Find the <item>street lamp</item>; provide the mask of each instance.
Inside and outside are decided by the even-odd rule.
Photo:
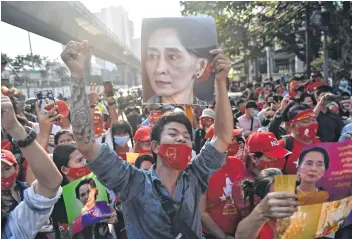
[[[328,23],[329,23],[330,15],[325,8],[323,6],[321,11],[314,11],[310,19],[313,25],[314,25],[321,30],[322,30],[323,34],[323,42],[324,62],[324,66],[323,64],[324,72],[324,80],[327,84],[328,82],[328,61],[329,59],[327,45]]]

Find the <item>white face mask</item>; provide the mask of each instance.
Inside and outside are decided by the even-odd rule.
[[[130,138],[128,137],[130,136],[124,136],[122,137],[118,136],[114,136],[114,143],[121,147],[126,145]]]

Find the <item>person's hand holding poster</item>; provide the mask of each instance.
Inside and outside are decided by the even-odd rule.
[[[79,179],[63,187],[63,195],[69,224],[72,229],[72,233],[73,235],[81,231],[86,227],[95,224],[104,220],[107,215],[111,214],[111,209],[107,203],[108,200],[106,190],[96,178],[96,175],[90,174],[87,176]]]
[[[182,17],[178,18],[163,18],[143,19],[142,30],[142,71],[143,97],[145,102],[150,103],[181,104],[195,104],[206,105],[212,102],[214,93],[214,76],[211,62],[215,55],[208,53],[212,50],[217,48],[217,36],[215,20],[210,17]]]
[[[324,237],[333,238],[336,231],[351,224],[351,220],[348,218],[352,209],[352,193],[351,189],[352,169],[352,140],[336,143],[322,143],[309,146],[302,151],[297,161],[297,175],[298,177],[296,189],[300,205],[297,212],[293,216],[288,219],[281,220],[279,223],[279,239],[298,239],[319,238]],[[288,179],[274,179],[278,183],[290,180]],[[278,186],[275,185],[275,189],[281,190],[284,185]],[[292,175],[283,175],[282,177],[292,177]]]

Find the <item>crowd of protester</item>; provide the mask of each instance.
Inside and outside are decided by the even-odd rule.
[[[214,60],[216,84],[214,104],[210,106],[184,105],[141,104],[141,90],[127,92],[127,96],[118,91],[113,97],[98,93],[93,83],[88,95],[75,95],[78,86],[73,86],[73,100],[56,99],[56,106],[46,113],[41,112],[37,102],[27,106],[21,92],[13,88],[2,87],[1,114],[1,200],[2,238],[53,238],[57,239],[74,238],[176,238],[180,234],[184,236],[178,238],[265,239],[275,238],[276,233],[275,224],[277,219],[289,217],[298,209],[297,194],[293,193],[273,192],[270,187],[274,182],[274,175],[297,174],[296,160],[305,146],[321,142],[338,142],[352,139],[352,114],[351,80],[342,79],[336,87],[329,86],[317,75],[308,78],[292,78],[286,87],[282,81],[267,80],[248,84],[244,92],[235,100],[229,100],[227,78],[230,62],[218,49],[213,53],[219,55]],[[102,221],[74,235],[70,233],[65,205],[61,195],[62,187],[93,172],[108,191],[111,213]],[[78,44],[84,57],[85,43],[68,44],[61,56],[71,72],[73,81],[81,80],[79,73],[72,61],[82,62],[72,54]],[[79,128],[76,122],[82,119],[78,111],[85,98],[88,111],[87,127]],[[335,238],[351,235],[350,228],[336,233]],[[127,162],[128,153],[139,153],[138,158],[133,162]],[[168,150],[171,146],[175,150],[171,156]]]

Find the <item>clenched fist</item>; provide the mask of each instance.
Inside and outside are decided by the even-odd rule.
[[[215,73],[215,79],[219,82],[226,82],[228,74],[231,68],[231,60],[225,55],[221,49],[215,49],[208,52],[211,54],[216,55],[212,61],[211,64]]]
[[[87,61],[90,61],[89,46],[88,41],[85,40],[81,42],[83,43],[72,41],[70,41],[67,45],[64,50],[61,54],[61,57],[64,62],[69,69],[71,73],[72,76],[75,77],[83,76],[84,72],[85,65]]]

